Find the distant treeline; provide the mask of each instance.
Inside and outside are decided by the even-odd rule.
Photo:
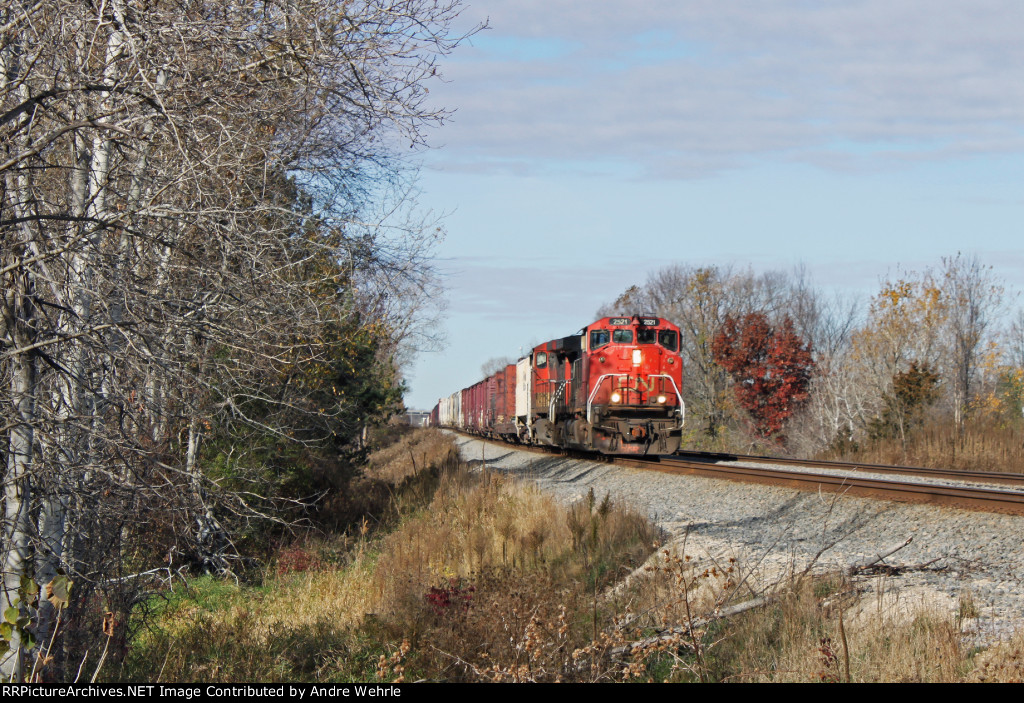
[[[655,273],[642,285],[632,286],[598,314],[629,310],[655,312],[681,325],[690,445],[736,449],[759,443],[801,454],[847,453],[883,443],[906,449],[923,427],[942,427],[962,444],[973,430],[1020,429],[1024,388],[1024,315],[1004,285],[978,257],[956,254],[921,272],[899,272],[881,283],[879,290],[867,303],[828,294],[813,285],[806,271],[757,273],[730,267],[669,266]],[[793,395],[781,421],[769,426],[761,418],[772,400],[767,391],[752,400],[749,390],[786,374],[807,374],[806,393]],[[735,344],[747,358],[743,373],[722,355],[728,344]],[[808,349],[811,358],[798,363],[793,354]],[[790,329],[796,336],[783,344],[780,330]]]

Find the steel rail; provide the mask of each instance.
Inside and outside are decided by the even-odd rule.
[[[508,445],[520,450],[598,461],[626,467],[676,474],[694,475],[716,479],[749,482],[787,487],[807,491],[826,492],[900,502],[925,503],[975,511],[1024,515],[1024,492],[1015,492],[979,486],[950,486],[857,476],[846,476],[746,466],[734,462],[741,459],[759,461],[763,463],[794,464],[802,460],[781,460],[764,457],[744,457],[740,455],[720,455],[717,462],[688,460],[673,456],[634,457],[592,454],[563,448],[538,445]],[[477,435],[467,436],[484,441],[498,441]],[[823,465],[827,462],[806,461],[811,465]],[[693,453],[708,458],[713,458],[709,453]],[[884,467],[898,469],[908,469],[916,467]],[[721,457],[731,457],[722,462]]]
[[[617,458],[614,463],[670,473],[696,475],[714,478],[783,486],[797,489],[829,492],[901,502],[920,502],[977,511],[1024,515],[1024,493],[977,486],[948,486],[936,484],[916,483],[887,479],[812,473],[730,464],[716,464],[683,460],[672,457],[661,457],[661,461],[622,461]]]
[[[1001,483],[1024,486],[1024,474],[1004,472],[961,471],[948,469],[895,465],[884,465],[853,462],[845,462],[788,458],[681,450],[674,456],[688,458],[705,458],[718,462],[733,462],[740,461],[823,468],[863,472],[902,474],[931,478],[984,483]]]

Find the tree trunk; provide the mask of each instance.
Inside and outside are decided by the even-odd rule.
[[[31,537],[30,507],[32,496],[30,476],[32,472],[35,416],[35,360],[32,351],[14,355],[11,361],[12,372],[11,394],[14,425],[9,433],[7,466],[3,484],[4,518],[2,565],[3,570],[2,587],[0,594],[0,614],[19,601],[18,591],[22,577],[29,575]],[[19,634],[15,630],[9,655],[0,662],[0,678],[22,680],[24,658]],[[20,291],[23,299],[19,307],[25,316],[19,321],[24,327],[31,324],[32,308],[25,291]]]

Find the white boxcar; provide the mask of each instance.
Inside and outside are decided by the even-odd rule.
[[[516,389],[515,396],[516,416],[520,419],[521,423],[528,424],[529,417],[532,409],[532,363],[529,356],[518,361],[516,365]]]

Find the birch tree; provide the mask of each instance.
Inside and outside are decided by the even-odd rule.
[[[67,631],[53,667],[85,646],[93,594],[126,613],[133,606],[133,586],[155,566],[135,557],[154,530],[170,530],[216,557],[230,536],[219,522],[225,513],[274,518],[257,494],[221,496],[196,465],[204,436],[216,424],[253,427],[288,440],[322,409],[295,380],[294,369],[338,358],[346,340],[324,332],[380,323],[392,340],[410,327],[408,294],[429,285],[428,253],[435,234],[419,220],[402,220],[403,148],[423,146],[427,129],[445,117],[425,104],[426,84],[437,72],[437,59],[458,43],[451,30],[458,4],[425,0],[283,0],[241,5],[199,0],[112,0],[108,2],[13,0],[0,9],[0,271],[3,282],[0,370],[2,381],[3,534],[1,611],[13,605],[24,577],[44,583],[63,571],[73,576],[76,596],[70,607],[77,631]],[[0,669],[2,677],[22,678],[29,648],[14,637]],[[43,601],[33,632],[46,642],[56,616]],[[159,568],[175,569],[173,549]]]
[[[983,365],[983,358],[986,345],[992,338],[994,326],[1002,307],[1004,288],[997,283],[990,267],[983,265],[977,257],[958,255],[942,259],[942,284],[947,303],[946,333],[945,337],[951,400],[955,423],[961,432],[976,391],[979,371]]]

